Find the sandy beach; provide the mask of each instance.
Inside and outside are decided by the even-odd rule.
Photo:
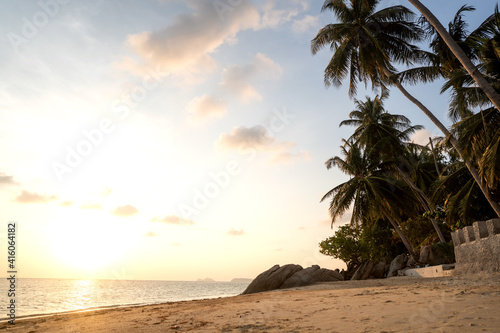
[[[498,310],[500,303],[500,274],[493,275],[434,278],[395,277],[390,279],[325,283],[307,287],[234,297],[109,309],[18,320],[15,326],[2,322],[0,330],[4,332],[54,333],[65,332],[356,332],[498,332],[500,325]]]

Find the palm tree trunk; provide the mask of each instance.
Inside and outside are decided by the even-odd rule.
[[[406,174],[398,167],[400,166],[396,166],[397,169],[400,174],[405,182],[409,185],[411,189],[415,192],[415,196],[417,197],[421,204],[424,210],[429,211],[430,211],[431,202],[427,195],[414,184],[412,180],[406,176]],[[436,231],[441,242],[446,242],[446,240],[443,235],[435,219],[431,219],[432,224]]]
[[[438,165],[436,153],[434,149],[434,146],[431,138],[429,137],[430,144],[431,148],[431,150],[433,157],[438,177],[439,175],[440,177],[441,173]]]
[[[500,205],[496,201],[492,200],[484,183],[482,182],[478,173],[474,166],[471,164],[469,160],[464,157],[463,150],[459,146],[457,141],[451,134],[445,126],[436,118],[432,112],[428,109],[417,99],[408,92],[401,84],[398,80],[393,80],[393,82],[396,86],[403,94],[407,98],[424,112],[431,120],[443,133],[450,141],[466,165],[471,174],[480,188],[483,194],[488,201],[490,205],[496,213],[500,219]],[[389,78],[393,75],[388,69],[384,69],[384,73]]]
[[[500,110],[500,95],[495,91],[477,68],[467,56],[465,53],[456,42],[449,34],[440,22],[429,9],[418,0],[409,0],[409,2],[414,5],[436,30],[448,46],[452,52],[461,63],[477,84],[485,93],[490,100],[497,109]]]
[[[385,208],[381,207],[382,212],[390,222],[398,234],[406,248],[415,261],[417,261],[417,257],[416,257],[414,249],[405,236],[399,226],[399,223],[387,212]]]

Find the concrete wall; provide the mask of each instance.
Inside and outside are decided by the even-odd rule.
[[[456,263],[455,274],[489,272],[500,272],[500,219],[487,220],[489,221],[474,222],[472,226],[468,226],[452,233]]]

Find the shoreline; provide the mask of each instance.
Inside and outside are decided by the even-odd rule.
[[[323,283],[305,287],[279,290],[254,294],[205,299],[109,308],[48,315],[43,317],[16,319],[16,325],[0,322],[0,328],[10,332],[101,332],[105,331],[130,332],[162,332],[166,331],[185,332],[314,332],[320,331],[335,332],[347,331],[352,332],[400,332],[429,332],[433,331],[452,332],[457,330],[494,332],[500,325],[500,317],[496,314],[500,303],[500,274],[489,275],[457,276],[437,278],[393,277],[388,279]]]
[[[110,305],[102,306],[71,310],[57,312],[34,314],[24,315],[20,316],[16,316],[16,321],[33,319],[54,316],[96,311],[112,309],[129,308],[160,305],[174,303],[208,300],[213,299],[228,298],[235,297],[241,295],[231,295],[227,296],[222,296],[206,297],[189,299],[172,301],[161,301],[153,303],[135,303],[115,305]],[[0,320],[0,325],[11,320],[7,317],[2,317]]]

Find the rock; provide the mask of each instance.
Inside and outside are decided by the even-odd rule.
[[[419,262],[421,262],[423,264],[428,264],[429,262],[430,257],[430,253],[432,249],[432,246],[430,245],[425,245],[427,246],[422,246],[420,251]]]
[[[386,264],[383,260],[375,265],[374,266],[372,270],[371,275],[375,278],[384,278],[385,276],[385,270]]]
[[[283,289],[304,286],[313,284],[318,282],[322,282],[339,281],[343,280],[343,276],[338,272],[332,270],[321,268],[317,265],[314,265],[310,267],[297,272],[285,281],[280,287],[280,289]]]
[[[283,283],[280,287],[280,289],[302,286],[306,285],[309,280],[314,273],[320,269],[320,266],[316,265],[314,265],[310,267],[296,272],[285,281]]]
[[[406,266],[407,267],[411,268],[415,268],[417,265],[417,263],[414,257],[413,259],[413,256],[410,256],[407,261]]]
[[[398,270],[400,270],[406,267],[407,257],[406,255],[402,254],[400,255],[399,255],[391,262],[388,273],[387,272],[387,277],[392,277],[397,275],[398,274]]]
[[[286,280],[295,273],[303,269],[300,265],[289,264],[281,267],[278,265],[273,266],[273,267],[257,276],[244,291],[243,294],[248,294],[277,289],[282,285],[285,280]]]
[[[368,260],[363,263],[356,271],[352,277],[351,280],[365,280],[369,277],[374,266],[374,263],[370,260]]]
[[[431,248],[430,254],[429,257],[429,263],[431,266],[436,265],[446,264],[447,262],[447,260],[445,256],[446,254],[441,251],[439,251],[439,248],[435,247],[437,248]]]
[[[281,289],[297,287],[309,285],[320,282],[341,281],[345,279],[340,272],[322,268],[317,265],[315,265],[305,269],[298,265],[287,265],[280,267],[278,264],[268,270],[258,275],[250,284],[242,294],[248,294],[277,289]]]

